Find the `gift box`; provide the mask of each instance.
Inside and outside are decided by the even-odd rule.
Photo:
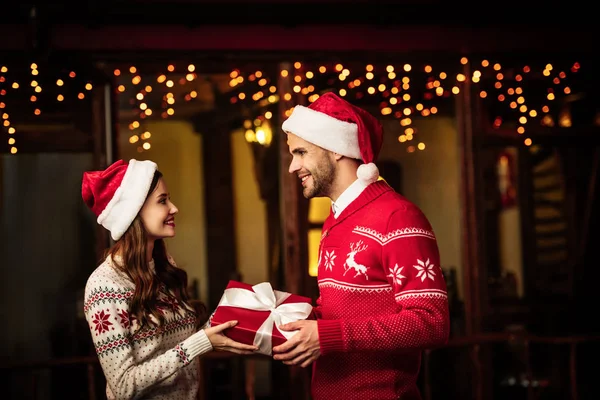
[[[224,331],[225,335],[238,342],[246,344],[253,344],[259,347],[258,353],[266,355],[272,355],[272,347],[282,344],[294,335],[297,331],[288,332],[279,330],[278,326],[287,323],[304,319],[314,318],[310,298],[276,290],[268,282],[252,285],[231,280],[228,284],[220,301],[211,319],[211,326],[215,326],[231,320],[238,320],[237,325]]]

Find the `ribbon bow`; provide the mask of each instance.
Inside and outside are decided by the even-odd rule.
[[[237,288],[226,289],[219,303],[218,307],[223,306],[229,306],[259,311],[270,311],[269,317],[263,323],[255,334],[254,343],[259,348],[259,352],[266,355],[272,355],[272,336],[274,323],[277,326],[287,323],[307,318],[310,314],[312,310],[312,305],[305,303],[291,303],[281,304],[291,295],[289,293],[273,290],[271,284],[267,282],[264,282],[259,284],[252,286],[253,291]],[[287,340],[297,333],[297,331],[279,331]]]

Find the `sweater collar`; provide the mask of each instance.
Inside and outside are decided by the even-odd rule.
[[[380,180],[368,185],[358,196],[339,213],[337,217],[334,216],[333,209],[326,221],[327,225],[331,224],[332,226],[340,223],[355,212],[385,193],[393,190],[384,180]]]
[[[344,210],[351,203],[368,187],[369,183],[365,183],[364,181],[357,179],[339,196],[336,202],[332,202],[332,210],[335,218],[337,218]]]
[[[119,270],[123,267],[123,260],[121,256],[120,255],[116,255],[112,256],[112,257],[108,254],[107,259],[111,265],[118,267],[121,267],[116,269]],[[154,259],[151,259],[148,264],[148,267],[150,271],[154,274],[155,274],[155,263]]]

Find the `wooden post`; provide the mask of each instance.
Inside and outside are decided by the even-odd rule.
[[[5,157],[9,156],[9,152],[8,152],[4,155],[3,156],[1,152],[0,154],[0,214],[2,213],[3,205],[3,197],[1,194],[6,192],[4,190],[3,168],[4,163],[3,162],[3,157]]]
[[[99,170],[108,167],[107,152],[107,137],[109,134],[111,139],[114,139],[112,127],[107,125],[107,109],[112,101],[112,97],[107,97],[110,93],[111,89],[111,85],[107,83],[108,89],[103,85],[97,85],[93,92],[91,128],[93,139],[93,165],[94,169]],[[96,260],[100,261],[105,251],[111,242],[108,232],[105,228],[98,224],[96,227]]]
[[[232,177],[231,140],[226,121],[222,123],[218,121],[202,133],[203,143],[203,153],[202,157],[206,189],[205,193],[207,255],[209,291],[208,300],[208,306],[211,310],[216,307],[230,279],[236,279],[236,256],[234,198]]]
[[[280,142],[280,188],[281,192],[280,201],[280,207],[283,237],[282,243],[283,247],[284,281],[285,291],[301,294],[304,292],[304,285],[308,267],[307,224],[307,201],[303,196],[296,176],[288,172],[291,158],[286,140],[284,136]],[[280,99],[279,106],[280,121],[284,121],[287,117],[284,113],[296,104],[293,94],[290,99],[286,101],[286,94],[292,94],[292,65],[288,63],[282,63],[279,71],[288,71],[288,75],[284,77],[279,73],[278,90]],[[279,131],[281,135],[284,133]]]
[[[470,82],[471,71],[468,63],[464,65],[462,73],[467,77],[460,95],[457,98],[457,121],[459,137],[459,147],[461,163],[461,197],[463,270],[463,280],[465,312],[465,330],[467,335],[472,335],[482,331],[483,311],[487,305],[487,298],[485,289],[486,281],[486,271],[481,255],[481,247],[482,217],[480,204],[478,200],[481,186],[480,172],[477,166],[477,160],[482,144],[475,135],[474,128],[472,89]],[[485,399],[489,388],[487,381],[484,377],[491,374],[484,374],[481,366],[489,364],[480,358],[486,358],[484,352],[472,351],[470,356],[477,361],[473,364],[476,371],[470,375],[476,377],[473,387],[473,399]]]
[[[291,160],[286,138],[282,137],[279,142],[280,156],[280,202],[282,241],[282,255],[285,290],[292,293],[304,294],[308,275],[308,240],[307,236],[308,218],[307,214],[308,202],[302,195],[300,185],[296,175],[288,173]],[[291,63],[281,63],[279,70],[278,80],[279,106],[279,119],[283,122],[287,117],[284,113],[299,102],[294,102],[292,74],[293,69]],[[286,389],[285,398],[295,399],[310,399],[310,368],[304,369],[298,367],[289,367],[289,384]],[[288,71],[287,76],[282,76],[281,71]],[[279,135],[284,135],[278,126]],[[286,94],[292,96],[287,99]]]
[[[457,116],[459,131],[459,146],[461,161],[461,208],[463,232],[463,279],[465,311],[465,330],[468,335],[476,333],[480,330],[482,313],[481,304],[480,272],[481,266],[479,262],[479,244],[477,220],[478,215],[477,204],[476,174],[475,170],[476,150],[474,141],[471,90],[470,81],[467,77],[460,95],[457,99]],[[463,75],[470,77],[470,69],[467,63],[463,69]]]
[[[282,274],[281,257],[281,227],[280,202],[280,192],[279,188],[280,180],[279,170],[280,150],[280,143],[283,139],[280,129],[281,121],[276,111],[270,121],[273,136],[270,145],[266,146],[256,143],[247,143],[252,150],[254,165],[254,171],[261,198],[266,204],[267,231],[268,279],[274,288],[282,288],[281,278]],[[278,74],[278,70],[273,73]]]
[[[570,372],[569,376],[570,380],[570,384],[571,400],[578,400],[579,398],[578,394],[577,381],[577,358],[576,360],[577,354],[577,343],[571,342],[569,346],[569,370]]]

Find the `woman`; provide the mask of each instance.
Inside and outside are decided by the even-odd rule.
[[[107,380],[107,398],[112,399],[138,398],[153,399],[196,399],[198,390],[198,356],[213,350],[229,351],[249,355],[256,347],[235,342],[223,335],[222,331],[238,323],[233,321],[214,327],[206,327],[196,332],[197,316],[186,294],[187,276],[167,253],[163,239],[175,236],[175,216],[178,210],[171,200],[166,184],[154,162],[133,160],[127,162],[119,160],[104,170],[83,173],[82,197],[90,209],[96,214],[98,223],[107,228],[116,242],[107,252],[105,260],[91,275],[86,283],[84,310],[100,362]]]

